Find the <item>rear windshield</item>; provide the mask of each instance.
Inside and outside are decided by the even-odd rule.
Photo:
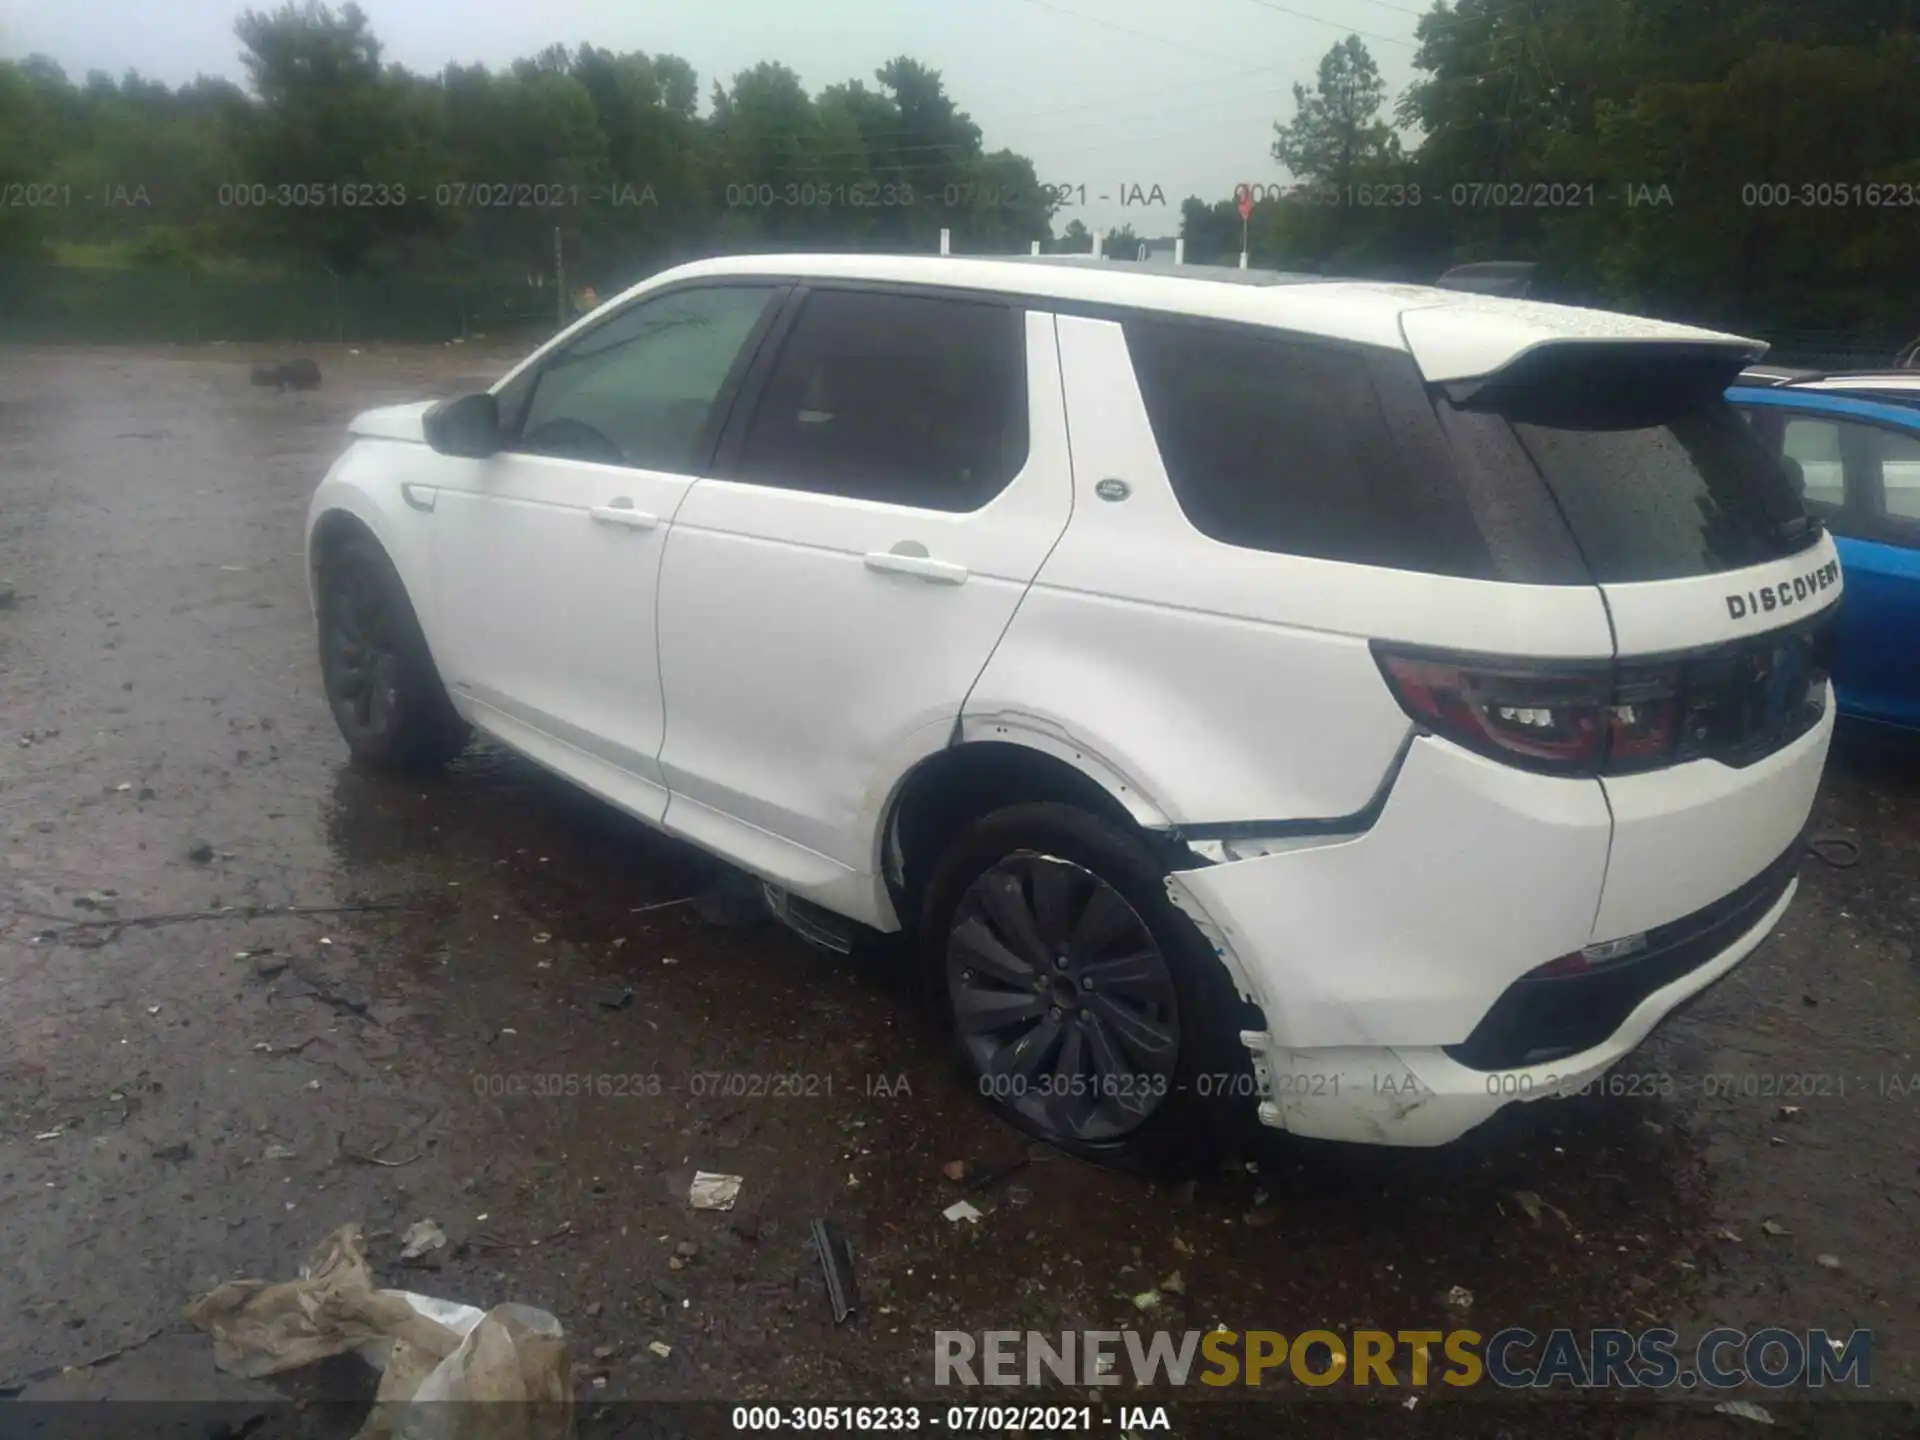
[[[1596,583],[1618,583],[1692,577],[1765,563],[1805,548],[1819,537],[1784,471],[1724,398],[1725,365],[1688,356],[1652,357],[1644,351],[1612,357],[1575,355],[1522,367],[1479,388],[1439,395],[1435,402],[1462,463],[1531,468],[1546,483]]]

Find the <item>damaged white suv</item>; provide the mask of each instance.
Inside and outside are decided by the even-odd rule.
[[[781,916],[822,943],[904,934],[981,1093],[1016,1123],[1084,1156],[1141,1161],[1197,1145],[1240,1116],[1309,1136],[1415,1146],[1447,1142],[1510,1103],[1578,1090],[1756,947],[1786,908],[1834,720],[1824,652],[1842,585],[1833,544],[1720,392],[1765,347],[1730,336],[1615,315],[1412,287],[1086,261],[757,256],[710,260],[662,273],[573,325],[484,394],[367,412],[311,503],[309,549],[326,693],[355,757],[389,767],[443,761],[478,729],[637,816],[760,877]]]

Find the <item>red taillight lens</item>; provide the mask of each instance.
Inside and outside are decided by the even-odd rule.
[[[1505,662],[1491,664],[1381,651],[1377,654],[1384,676],[1409,716],[1469,749],[1512,763],[1570,773],[1596,773],[1603,768],[1637,768],[1671,755],[1679,729],[1679,671],[1665,667],[1621,672],[1618,678],[1604,662],[1588,668]]]
[[[1611,768],[1627,768],[1636,763],[1660,760],[1672,754],[1677,742],[1681,716],[1681,672],[1675,666],[1621,671],[1615,682],[1609,708],[1609,729],[1605,756]]]

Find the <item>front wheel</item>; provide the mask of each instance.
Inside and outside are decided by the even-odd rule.
[[[323,682],[330,708],[355,760],[378,769],[412,771],[434,768],[460,752],[471,734],[448,700],[403,583],[384,551],[370,538],[355,536],[340,543],[327,554],[318,576],[319,646]]]
[[[962,1068],[991,1106],[1020,1128],[1082,1158],[1137,1168],[1181,1168],[1205,1160],[1229,1143],[1250,1109],[1251,1061],[1237,1039],[1244,1006],[1223,966],[1191,922],[1166,898],[1164,865],[1121,827],[1074,806],[1036,803],[999,810],[976,823],[952,845],[933,876],[923,914],[922,942],[936,998],[950,1021]]]

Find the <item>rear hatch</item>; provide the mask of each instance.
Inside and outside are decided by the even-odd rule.
[[[1831,538],[1805,512],[1785,473],[1722,394],[1750,356],[1733,344],[1635,339],[1551,343],[1530,349],[1490,376],[1432,386],[1435,407],[1459,463],[1499,486],[1543,485],[1564,523],[1587,579],[1601,591],[1614,636],[1609,735],[1592,759],[1615,820],[1606,879],[1593,930],[1595,943],[1630,941],[1692,917],[1705,917],[1764,874],[1781,877],[1744,906],[1757,918],[1785,889],[1825,758],[1831,724],[1827,669],[1842,576]]]

